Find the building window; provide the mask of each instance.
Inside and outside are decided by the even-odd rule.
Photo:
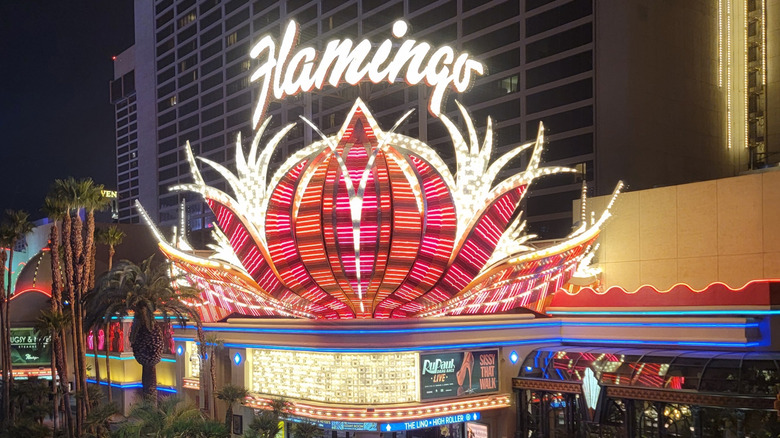
[[[178,23],[178,27],[181,28],[195,21],[197,17],[196,16],[195,12],[194,11],[185,15],[179,19]]]
[[[505,90],[507,94],[512,93],[517,91],[518,83],[518,75],[510,76],[499,81],[499,88]]]
[[[232,32],[226,39],[226,46],[230,46],[236,43],[238,39],[238,35],[237,32]]]

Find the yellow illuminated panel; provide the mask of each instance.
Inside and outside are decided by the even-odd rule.
[[[341,353],[329,353],[249,349],[247,355],[250,361],[251,382],[250,387],[252,392],[288,398],[333,403],[356,404],[382,404],[419,402],[419,385],[417,377],[418,357],[417,353],[385,353],[381,354]]]

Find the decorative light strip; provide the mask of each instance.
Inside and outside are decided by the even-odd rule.
[[[135,360],[135,357],[131,355],[127,356],[121,356],[109,355],[109,360],[118,360],[122,361],[131,360]],[[165,357],[160,360],[163,362],[176,363],[176,358],[165,358]],[[105,359],[107,357],[103,354],[98,354],[97,357],[101,359]],[[95,355],[90,353],[91,354],[86,355],[87,359],[96,357]]]
[[[759,323],[754,322],[746,323],[688,323],[684,322],[676,323],[656,323],[652,322],[644,323],[605,322],[581,322],[561,321],[562,327],[630,327],[653,328],[737,328],[741,329],[756,328],[760,327]]]
[[[14,378],[19,377],[45,376],[51,376],[51,368],[37,368],[33,369],[15,369],[12,373]]]
[[[728,342],[686,341],[645,340],[625,339],[607,339],[593,338],[589,339],[583,338],[562,338],[562,342],[569,344],[582,344],[580,343],[593,344],[644,345],[682,346],[683,347],[710,347],[733,348],[747,348],[756,347],[762,345],[760,342]]]
[[[766,86],[767,74],[767,69],[766,65],[767,57],[766,49],[767,43],[766,27],[767,13],[766,4],[766,0],[761,0],[761,15],[760,19],[761,23],[761,36],[762,40],[761,44],[762,48],[762,85]]]
[[[51,297],[51,292],[49,291],[44,290],[35,288],[31,288],[18,292],[14,292],[14,294],[10,296],[9,301],[13,301],[14,300],[20,296],[30,292],[35,292],[40,293],[48,297]]]
[[[433,351],[523,345],[527,345],[547,343],[581,343],[585,342],[600,343],[636,343],[648,345],[706,346],[719,347],[751,347],[760,345],[760,342],[748,342],[744,343],[734,342],[710,342],[688,341],[609,339],[586,339],[556,336],[546,336],[538,338],[474,343],[433,345],[402,347],[385,347],[381,348],[361,347],[345,347],[339,348],[331,347],[287,346],[238,343],[224,343],[227,348],[248,348],[271,349],[291,351],[323,352],[336,353],[387,353]],[[706,313],[697,313],[681,311],[646,312],[549,312],[558,315],[566,314],[571,315],[666,315],[673,316],[700,315],[778,315],[780,311],[741,311],[725,310],[718,313],[710,313],[715,311],[701,311]],[[756,328],[749,323],[745,323],[744,328]],[[173,338],[177,341],[192,340],[184,338]],[[738,326],[728,328],[739,328]]]
[[[506,393],[484,397],[410,406],[376,407],[367,408],[349,407],[338,407],[295,401],[291,401],[291,406],[288,412],[294,415],[309,418],[327,420],[340,419],[350,421],[379,421],[383,422],[411,420],[416,420],[436,416],[472,413],[476,410],[500,409],[511,406],[511,396]],[[245,402],[245,406],[258,409],[270,409],[271,400],[258,396],[249,396]]]
[[[733,68],[732,63],[731,28],[732,18],[732,11],[731,0],[725,0],[726,8],[726,102],[727,124],[727,143],[728,149],[731,149],[733,141],[732,136],[732,113],[733,109],[732,102],[733,85],[732,82],[732,72]]]
[[[718,0],[718,83],[719,87],[723,86],[723,23],[723,0]]]
[[[749,102],[749,94],[748,79],[750,70],[749,67],[749,63],[748,52],[749,48],[748,29],[749,25],[748,6],[748,0],[743,0],[744,16],[744,24],[743,28],[744,40],[744,76],[743,80],[744,90],[744,105],[743,103],[744,111],[744,147],[749,148],[749,110],[748,106]]]
[[[297,334],[338,335],[368,335],[391,334],[414,333],[432,333],[512,329],[529,329],[541,327],[557,326],[561,323],[557,321],[553,322],[529,320],[529,322],[513,324],[459,325],[460,326],[433,327],[417,327],[405,329],[387,329],[383,328],[371,329],[332,329],[328,328],[318,329],[296,329],[274,328],[242,327],[203,327],[203,331],[249,333]],[[195,329],[195,326],[187,326],[185,327],[174,325],[174,329]]]
[[[561,342],[561,337],[541,337],[543,338],[472,343],[450,344],[403,347],[378,347],[374,348],[368,347],[343,348],[331,347],[321,347],[277,345],[242,343],[224,343],[224,347],[231,348],[267,349],[274,350],[318,352],[341,353],[391,353],[408,352],[431,351],[493,347],[502,346],[524,345],[548,342]],[[173,341],[192,341],[193,338],[187,338],[175,337]]]
[[[199,379],[183,378],[182,381],[182,386],[183,388],[192,389],[200,389],[200,383]]]
[[[604,315],[617,316],[636,316],[659,315],[663,316],[714,315],[741,316],[747,315],[754,316],[759,316],[780,315],[780,310],[745,310],[736,308],[725,310],[630,310],[614,310],[596,311],[584,310],[568,311],[550,309],[547,313],[551,315],[566,316]]]
[[[761,325],[755,322],[743,323],[694,323],[682,322],[674,323],[652,322],[577,322],[564,320],[548,321],[536,321],[531,320],[527,323],[441,327],[421,327],[405,329],[296,329],[241,327],[204,327],[203,331],[245,333],[284,334],[303,334],[329,336],[336,335],[354,336],[359,335],[410,334],[495,330],[533,330],[543,327],[638,327],[646,327],[650,328],[661,327],[708,328],[757,328]],[[570,314],[582,315],[585,313],[578,311],[569,312],[550,310],[550,314],[564,316]],[[195,329],[195,326],[174,326],[175,329]],[[607,311],[603,314],[614,315],[620,313]],[[728,315],[734,315],[735,311],[729,311]],[[679,314],[676,311],[669,314]]]

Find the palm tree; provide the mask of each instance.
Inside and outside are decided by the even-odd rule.
[[[187,319],[193,320],[200,328],[200,317],[196,310],[185,303],[199,300],[199,292],[193,287],[180,285],[184,278],[172,275],[167,265],[154,265],[152,256],[142,262],[140,266],[126,260],[120,261],[101,281],[99,287],[90,292],[87,298],[89,309],[86,323],[93,325],[114,317],[123,317],[133,313],[133,321],[129,338],[135,359],[142,367],[143,396],[153,403],[157,401],[156,374],[156,365],[160,362],[164,345],[163,327],[158,324],[154,317],[160,317],[164,326],[169,327],[173,319],[184,325]]]
[[[224,386],[221,390],[216,393],[217,398],[226,402],[227,406],[225,422],[226,427],[230,429],[232,424],[233,410],[235,403],[242,401],[249,395],[249,391],[245,388],[235,385],[229,384]]]
[[[128,422],[119,428],[115,436],[120,437],[168,437],[179,436],[183,437],[226,438],[230,436],[229,430],[220,423],[206,419],[200,411],[194,404],[175,397],[164,398],[159,404],[146,400],[134,406]]]
[[[113,258],[115,254],[115,247],[121,244],[126,235],[125,232],[120,229],[115,225],[113,225],[106,229],[99,229],[96,233],[96,238],[98,242],[109,246],[109,251],[108,270],[111,270],[113,265]]]
[[[37,320],[36,326],[37,338],[40,344],[48,337],[51,350],[51,370],[52,388],[54,409],[52,415],[54,429],[56,434],[58,420],[59,402],[56,373],[55,370],[59,369],[56,364],[64,358],[64,352],[60,336],[69,326],[71,322],[69,315],[57,310],[43,310]],[[67,389],[64,393],[65,405],[69,407],[70,403],[69,393],[67,393],[68,381],[67,373],[60,374],[63,387]],[[69,430],[72,421],[70,408],[66,410],[66,420],[64,426]]]
[[[322,431],[319,426],[313,423],[303,422],[301,423],[297,423],[293,426],[292,430],[292,434],[293,438],[313,438],[322,436]]]
[[[91,386],[87,388],[90,393],[90,412],[85,421],[85,428],[88,432],[84,438],[109,438],[111,435],[111,429],[110,418],[119,413],[118,405],[111,403],[105,403],[100,388],[95,386]]]
[[[77,258],[77,286],[75,292],[75,312],[79,323],[75,324],[77,345],[79,351],[78,360],[80,385],[83,397],[81,403],[82,417],[86,418],[90,406],[86,382],[87,373],[85,356],[86,352],[86,340],[83,321],[84,317],[84,305],[83,298],[87,291],[94,287],[95,277],[94,267],[95,263],[95,255],[94,232],[95,228],[94,211],[107,208],[109,201],[103,194],[105,186],[95,184],[90,178],[79,180],[75,188],[78,202],[75,206],[76,212],[74,219],[74,233],[71,237],[76,237],[74,248],[74,254],[80,254]],[[83,208],[85,212],[86,226],[85,232],[76,234],[76,229],[81,226],[81,220],[78,211]],[[99,365],[96,360],[96,372]]]
[[[115,247],[121,244],[126,234],[114,224],[106,229],[100,229],[96,231],[96,238],[98,242],[109,246],[108,270],[110,271],[113,266],[113,259],[115,252]],[[106,376],[108,396],[108,401],[112,402],[111,379],[109,356],[110,352],[110,316],[105,323],[104,328],[104,332],[106,337],[105,348],[105,356]]]
[[[9,303],[13,290],[12,272],[13,268],[14,249],[18,241],[33,230],[34,226],[29,220],[29,214],[22,210],[6,210],[4,220],[0,228],[0,234],[9,247],[8,266],[6,287],[7,287],[4,298],[0,300],[3,310],[3,316],[2,339],[4,356],[3,377],[3,381],[8,383],[4,386],[4,412],[7,419],[13,419],[13,411],[10,407],[10,393],[13,387],[12,364],[10,352],[10,324]]]
[[[62,221],[64,230],[66,215],[69,225],[70,221],[67,205],[63,198],[53,189],[45,198],[43,210],[52,221],[49,244],[52,279],[51,313],[63,313],[63,287],[62,269],[60,257],[64,253],[59,234],[58,222]],[[69,379],[69,370],[64,345],[69,324],[61,325],[59,335],[52,337],[52,351],[56,353],[56,365],[63,391],[63,401],[66,406],[70,406]],[[69,407],[66,411],[65,426],[69,437],[73,437],[73,420]]]
[[[107,205],[107,200],[103,195],[103,186],[95,184],[90,178],[78,180],[70,178],[64,180],[55,180],[50,196],[66,209],[63,218],[63,237],[61,241],[64,257],[64,289],[68,291],[67,299],[73,322],[71,333],[75,371],[75,389],[81,396],[77,400],[76,428],[80,433],[89,409],[89,397],[86,388],[86,374],[84,320],[84,306],[83,297],[94,284],[94,212]],[[86,220],[86,234],[80,214],[83,209]]]
[[[79,202],[78,183],[73,177],[64,180],[56,179],[48,197],[52,205],[62,209],[62,238],[59,243],[56,253],[62,253],[63,259],[63,278],[62,291],[67,293],[61,297],[63,308],[67,304],[67,309],[73,322],[70,332],[74,367],[74,388],[77,394],[82,393],[82,388],[80,375],[79,356],[82,353],[79,348],[77,327],[80,321],[77,317],[76,308],[76,292],[78,288],[76,269],[80,254],[73,254],[76,243],[81,241],[81,222],[79,217],[77,227],[73,212],[74,208],[77,219]],[[78,397],[75,424],[75,433],[80,435],[85,415],[81,408],[82,397]]]
[[[281,429],[279,422],[287,416],[289,404],[285,399],[272,399],[270,406],[270,410],[263,410],[256,414],[248,426],[249,430],[246,435],[251,438],[273,438],[278,434]]]

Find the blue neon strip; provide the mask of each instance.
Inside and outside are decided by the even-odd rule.
[[[111,360],[134,360],[135,358],[131,356],[127,357],[128,356],[109,356],[110,361]],[[105,359],[106,355],[98,354],[97,357],[101,359]],[[87,358],[93,358],[96,356],[93,354],[87,354]]]
[[[735,342],[708,342],[686,341],[653,341],[626,339],[574,339],[564,338],[561,342],[568,343],[610,344],[622,344],[645,345],[665,345],[686,346],[709,347],[723,347],[730,348],[741,347],[745,348],[752,347],[756,347],[762,345],[758,342],[749,342],[745,343]]]
[[[132,356],[109,356],[110,361],[111,360],[134,360],[136,359]],[[169,362],[174,363],[177,361],[174,359],[166,358],[162,358],[161,361],[164,362]],[[105,355],[98,354],[97,357],[100,359],[105,359]],[[93,358],[96,356],[92,354],[88,354],[87,357],[89,358]]]
[[[563,321],[561,325],[571,327],[645,327],[650,328],[661,327],[672,328],[676,327],[687,328],[758,328],[759,324],[755,322],[747,323],[634,323],[612,322],[575,322]]]
[[[123,389],[134,389],[141,388],[144,386],[140,382],[120,384],[114,383],[112,381],[111,386],[112,387]],[[158,386],[157,389],[159,391],[169,393],[177,393],[176,388],[170,387]],[[89,383],[98,383],[95,379],[85,379]],[[105,386],[109,383],[101,380],[98,384]]]
[[[668,315],[675,316],[698,315],[726,315],[730,316],[745,315],[780,315],[780,310],[749,310],[732,309],[728,310],[680,310],[658,311],[549,311],[548,313],[552,315],[571,316],[594,315],[610,315],[614,316],[627,315]]]
[[[406,347],[362,348],[338,348],[298,346],[285,346],[273,345],[251,344],[225,343],[224,346],[230,348],[245,348],[268,349],[290,351],[324,352],[337,353],[358,353],[409,352],[439,350],[479,348],[487,348],[501,346],[523,345],[532,344],[554,342],[560,342],[561,338],[530,339],[507,341],[455,344],[426,346]],[[173,340],[185,340],[175,338]]]
[[[536,322],[517,324],[482,325],[454,327],[439,327],[396,329],[360,329],[356,330],[344,329],[294,329],[272,328],[232,327],[204,327],[203,331],[248,333],[278,334],[353,335],[401,334],[408,333],[433,333],[508,329],[530,329],[542,327],[555,327],[560,326],[583,327],[591,326],[604,327],[674,327],[697,328],[757,328],[759,323],[639,323],[617,322],[588,322],[551,321],[547,322]],[[551,312],[551,314],[566,315],[597,315],[633,315],[637,314],[658,315],[685,315],[685,312],[648,311],[626,312],[595,311],[591,312],[574,312]],[[698,312],[720,312],[715,314],[726,314],[730,315],[743,314],[742,312],[722,311],[694,311]],[[176,329],[186,328],[194,330],[194,326],[185,326],[173,325]],[[767,311],[754,311],[762,314]],[[711,314],[709,313],[695,313],[699,314]]]
[[[507,346],[552,343],[562,343],[579,344],[583,343],[600,344],[644,345],[671,346],[738,348],[748,348],[760,346],[760,342],[708,342],[686,341],[643,340],[625,339],[596,339],[552,337],[554,338],[525,339],[521,340],[474,343],[417,346],[413,347],[356,348],[338,348],[299,346],[287,346],[260,344],[234,343],[225,343],[224,346],[231,348],[248,348],[290,351],[324,352],[337,353],[383,353],[429,351],[457,349],[484,348]],[[177,341],[187,341],[192,340],[185,338],[173,338]]]
[[[514,324],[505,324],[483,325],[448,327],[424,327],[401,329],[330,329],[326,328],[320,329],[289,329],[281,328],[233,327],[203,327],[204,331],[252,333],[293,334],[329,334],[352,335],[392,334],[413,333],[431,333],[486,330],[511,329],[525,329],[543,327],[551,327],[560,325],[559,321],[545,321],[541,322],[530,322]],[[175,330],[183,328],[194,329],[194,326],[189,326],[183,327],[179,325],[174,325]]]
[[[111,382],[111,386],[113,387],[123,389],[142,388],[142,384],[140,382],[134,383],[119,384]],[[98,383],[96,380],[92,379],[86,379],[88,383]],[[101,380],[98,384],[105,386],[109,383],[106,382]]]

